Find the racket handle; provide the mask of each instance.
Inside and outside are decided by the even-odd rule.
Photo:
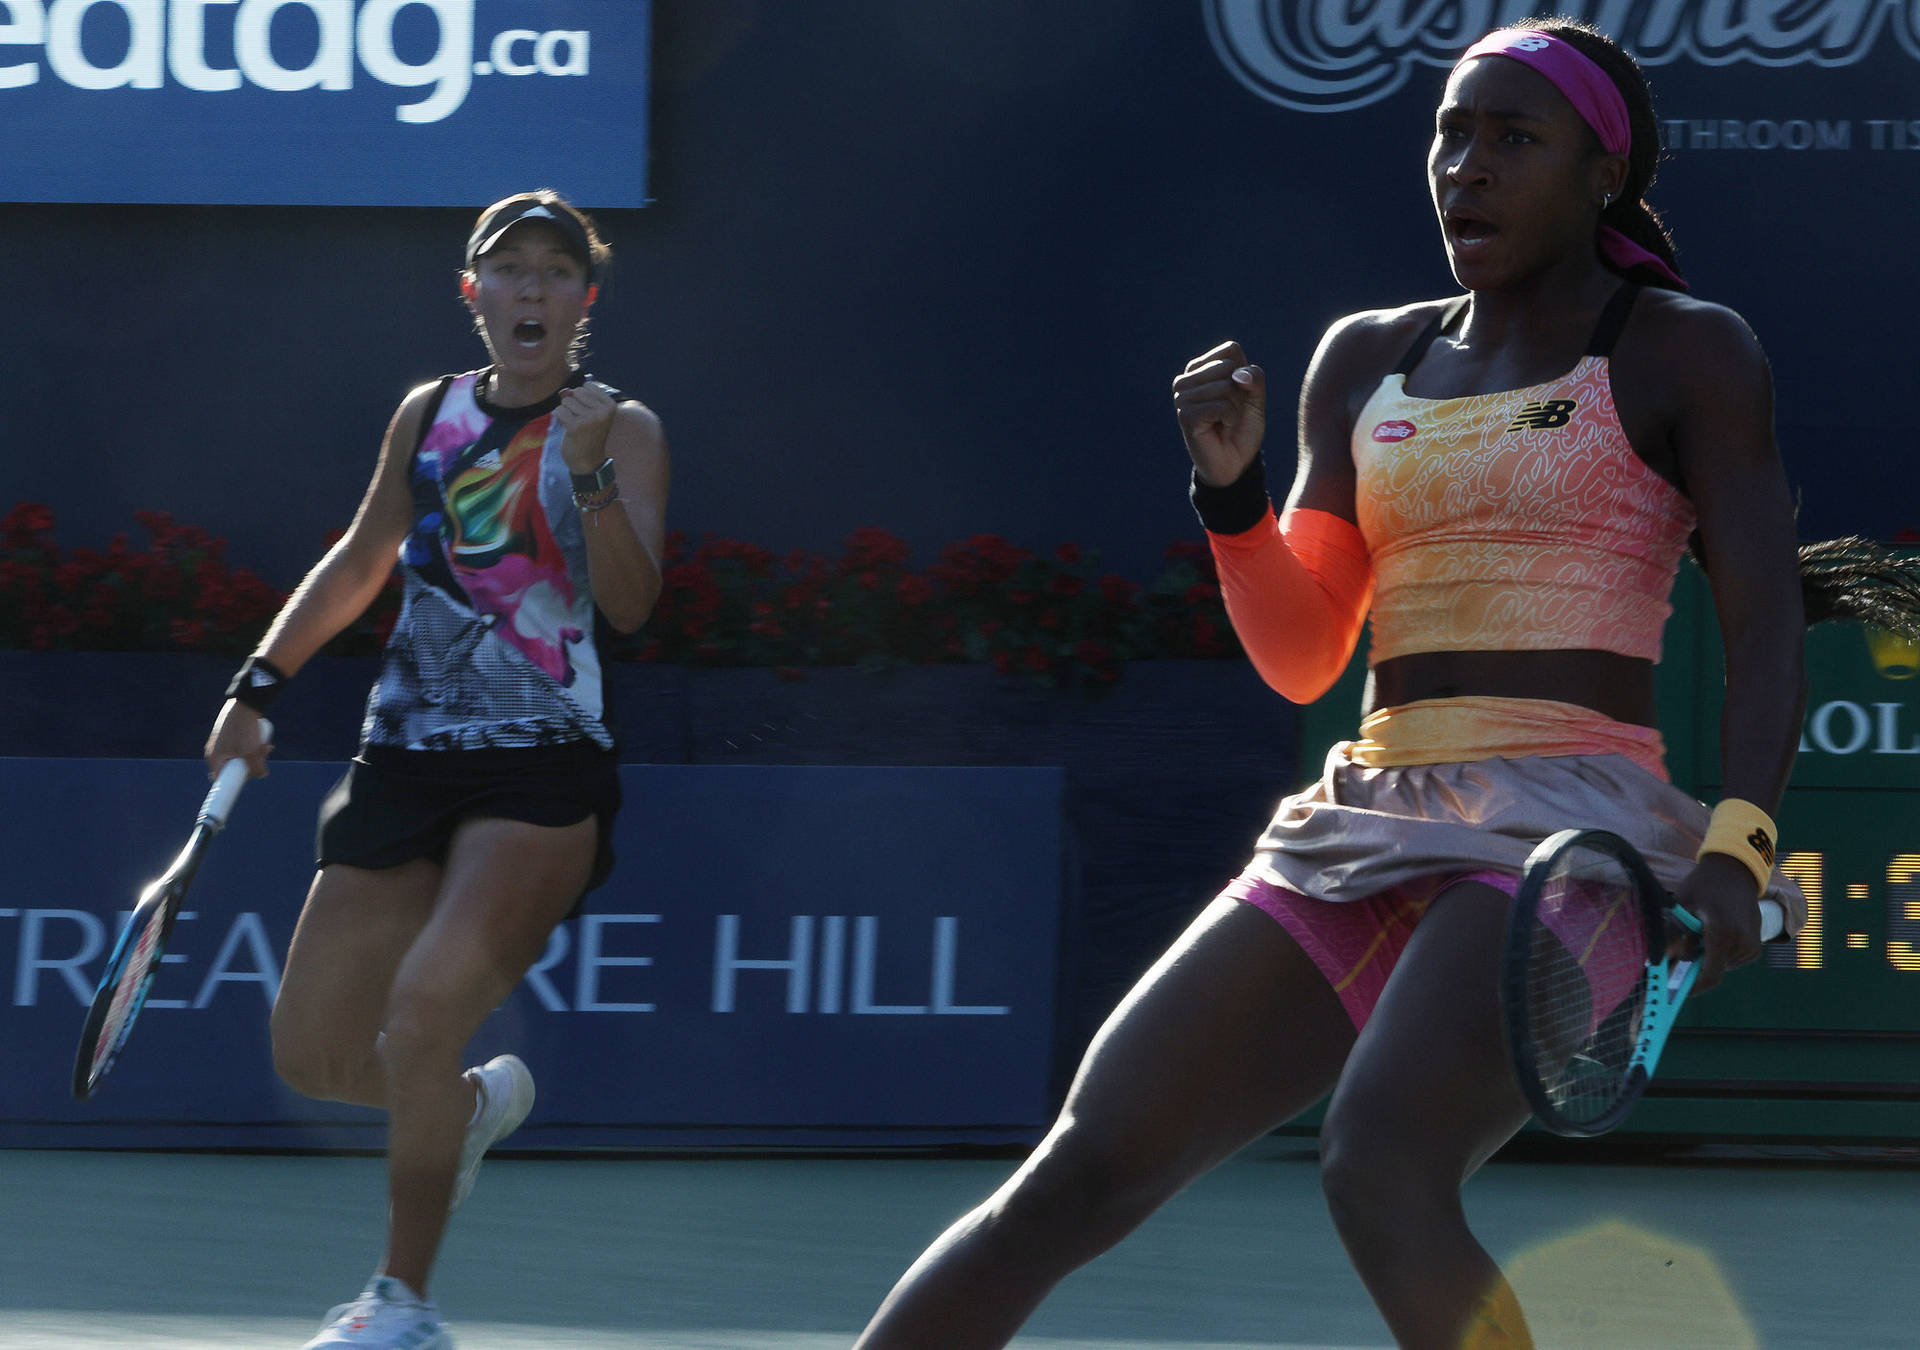
[[[196,823],[208,823],[216,830],[223,828],[234,804],[249,776],[249,766],[244,758],[233,758],[223,765],[201,806]],[[270,741],[273,727],[267,719],[261,718],[259,724],[263,743]]]
[[[1780,936],[1785,927],[1784,908],[1776,901],[1764,898],[1759,901],[1762,942],[1770,941]],[[1682,926],[1695,933],[1702,932],[1701,922],[1681,906],[1675,904],[1669,911]]]
[[[1785,928],[1785,919],[1784,910],[1779,902],[1769,899],[1763,899],[1759,902],[1761,922],[1761,941],[1770,941],[1781,935]]]

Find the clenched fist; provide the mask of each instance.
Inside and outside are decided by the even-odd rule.
[[[559,450],[570,471],[585,474],[594,472],[607,458],[605,447],[618,404],[608,387],[595,381],[589,381],[582,385],[564,392],[554,416],[565,431]]]
[[[1248,363],[1239,344],[1230,340],[1191,360],[1172,386],[1177,417],[1192,460],[1201,481],[1220,488],[1237,480],[1259,452],[1266,425],[1266,397],[1264,371]]]

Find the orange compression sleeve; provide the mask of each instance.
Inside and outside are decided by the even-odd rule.
[[[1323,695],[1341,675],[1355,650],[1375,585],[1367,549],[1358,527],[1331,513],[1305,508],[1289,509],[1277,520],[1270,506],[1256,524],[1242,533],[1207,535],[1217,564],[1223,598],[1236,633],[1265,682],[1288,699],[1304,705]]]

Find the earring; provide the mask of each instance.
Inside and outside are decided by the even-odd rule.
[[[1612,200],[1612,192],[1603,193],[1602,204],[1602,209],[1603,213],[1609,208]]]

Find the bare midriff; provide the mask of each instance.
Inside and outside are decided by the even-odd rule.
[[[1600,650],[1555,650],[1547,651],[1476,651],[1416,653],[1380,661],[1371,670],[1363,711],[1426,700],[1467,696],[1484,696],[1549,700],[1583,706],[1618,721],[1653,727],[1657,721],[1653,661]]]

